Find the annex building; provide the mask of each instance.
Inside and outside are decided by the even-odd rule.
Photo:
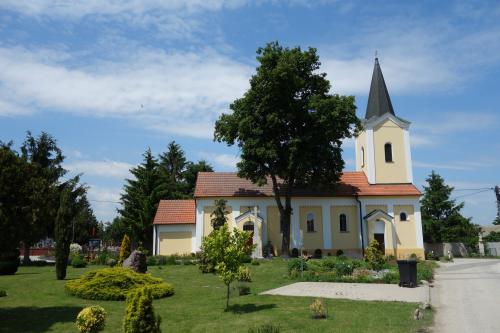
[[[360,256],[371,240],[376,239],[387,255],[393,255],[399,258],[406,258],[413,254],[423,258],[424,252],[420,207],[420,192],[413,184],[412,165],[409,130],[410,122],[397,116],[394,111],[378,60],[376,58],[374,67],[365,117],[362,121],[364,129],[356,139],[356,171],[343,173],[340,183],[327,193],[306,189],[295,189],[292,200],[291,235],[291,247],[312,254],[319,248],[323,255],[335,255],[339,249],[349,256]],[[210,216],[214,208],[214,199],[226,198],[229,212],[227,219],[229,226],[253,232],[253,243],[257,245],[253,256],[261,257],[264,246],[270,242],[274,249],[275,255],[279,255],[282,241],[279,213],[274,197],[271,184],[258,186],[245,179],[239,178],[236,173],[218,172],[200,172],[198,176],[193,200],[161,200],[154,221],[154,254],[165,255],[197,252],[201,246],[203,237],[208,235],[212,229]]]

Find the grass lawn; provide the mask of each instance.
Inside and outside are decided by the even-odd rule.
[[[257,296],[259,292],[294,282],[286,277],[286,263],[278,259],[256,266],[250,266],[253,278],[251,295],[231,297],[231,310],[224,313],[225,297],[225,286],[216,276],[209,274],[201,274],[196,266],[151,266],[148,271],[174,285],[175,296],[154,301],[155,311],[162,316],[162,332],[247,332],[249,328],[268,323],[278,324],[283,332],[417,332],[432,323],[432,312],[427,311],[423,321],[414,321],[412,316],[417,304],[393,302],[369,302],[342,300],[327,300],[329,318],[325,320],[315,320],[310,318],[309,306],[313,299],[308,297]],[[84,300],[68,295],[64,291],[64,281],[55,280],[55,267],[20,267],[18,274],[11,276],[0,276],[0,289],[6,289],[9,296],[0,298],[0,332],[77,332],[74,321],[78,312],[85,306],[96,304],[103,306],[108,313],[105,332],[121,332],[121,323],[124,311],[124,302],[116,301],[100,301]],[[79,277],[85,271],[98,268],[96,265],[83,269],[68,268],[68,279]]]

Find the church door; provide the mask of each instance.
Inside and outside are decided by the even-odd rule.
[[[374,239],[378,242],[379,246],[379,250],[383,253],[385,253],[385,247],[384,234],[382,233],[375,233],[374,235]]]
[[[251,223],[248,223],[243,226],[243,230],[250,233],[251,235],[250,239],[249,240],[249,244],[247,245],[253,245],[254,227],[255,226]]]

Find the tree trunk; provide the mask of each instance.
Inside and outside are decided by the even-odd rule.
[[[26,241],[23,241],[24,252],[23,259],[23,264],[26,265],[30,263],[31,262],[30,257],[30,248],[31,246],[29,242],[25,240]]]
[[[226,304],[226,308],[225,310],[227,311],[229,307],[229,303],[230,291],[230,284],[227,284],[227,289]]]
[[[291,215],[292,211],[291,206],[291,198],[286,196],[285,201],[285,206],[282,212],[280,209],[280,222],[283,226],[282,243],[281,255],[286,258],[290,256],[291,234]]]

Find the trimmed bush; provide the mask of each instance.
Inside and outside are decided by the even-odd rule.
[[[142,288],[137,288],[129,294],[126,300],[126,307],[123,328],[123,333],[161,333],[160,325],[161,321],[161,316],[155,316],[153,305],[153,297],[151,287],[144,287]]]
[[[291,256],[294,258],[297,258],[299,255],[299,250],[297,248],[293,248],[291,252]]]
[[[106,312],[101,306],[95,305],[88,307],[84,308],[78,315],[76,321],[76,325],[80,333],[95,333],[100,331],[104,329],[106,317]]]
[[[110,258],[108,259],[106,264],[111,267],[112,267],[116,266],[117,262],[117,260],[113,258]]]
[[[0,297],[6,297],[7,296],[7,292],[5,290],[1,290],[0,288]]]
[[[323,299],[315,299],[311,305],[309,306],[311,313],[311,317],[314,319],[325,319],[327,316],[327,310]]]
[[[314,252],[314,258],[321,259],[322,257],[322,250],[320,249],[316,249]]]
[[[336,251],[336,256],[343,256],[344,255],[344,251],[340,249]]]
[[[74,256],[71,261],[71,264],[73,268],[85,268],[87,265],[87,263],[81,256],[77,255],[78,256]]]
[[[153,297],[160,298],[173,295],[174,291],[173,287],[159,278],[155,278],[149,274],[140,274],[128,269],[120,267],[108,268],[86,272],[81,278],[66,282],[65,287],[66,291],[71,294],[85,299],[102,300],[125,300],[128,293],[138,288],[149,286]]]

